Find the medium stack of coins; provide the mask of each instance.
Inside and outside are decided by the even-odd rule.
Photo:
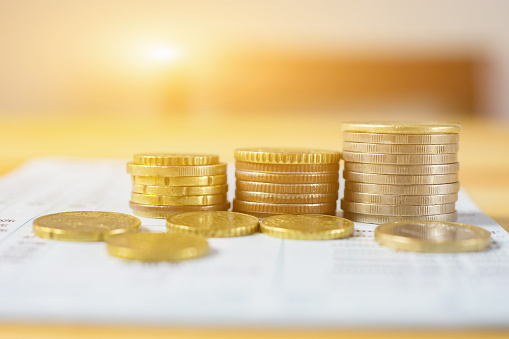
[[[250,214],[261,218],[278,214],[324,214],[335,215],[339,186],[339,167],[340,153],[335,151],[298,149],[247,148],[235,150],[236,168],[236,187],[233,211]]]
[[[127,172],[132,175],[133,188],[131,196],[130,206],[135,214],[142,217],[159,218],[166,218],[174,213],[197,211],[224,211],[229,209],[230,204],[227,200],[227,192],[228,188],[226,171],[227,165],[219,162],[219,157],[215,155],[187,154],[144,153],[134,155],[133,162],[127,162]]]
[[[343,133],[343,151],[345,187],[344,198],[341,202],[344,217],[354,221],[377,224],[400,220],[424,220],[455,221],[457,217],[455,206],[458,196],[459,186],[458,175],[459,165],[457,156],[460,124],[420,123],[381,123],[377,124],[359,123],[344,123],[342,127]]]

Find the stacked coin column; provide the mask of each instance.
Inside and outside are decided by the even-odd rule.
[[[344,123],[342,127],[343,131],[343,151],[345,187],[344,198],[341,202],[344,217],[354,221],[377,224],[400,220],[426,220],[455,221],[457,217],[455,206],[460,186],[458,179],[459,164],[457,158],[460,124],[400,123],[371,124],[359,123]]]
[[[338,196],[339,182],[339,167],[340,153],[335,151],[319,150],[293,149],[248,148],[235,150],[236,168],[236,185],[235,198],[233,202],[233,210],[253,215],[261,218],[278,214],[324,214],[335,215]]]
[[[197,211],[224,211],[229,209],[230,205],[226,196],[228,188],[226,171],[227,165],[219,162],[219,156],[213,155],[147,153],[148,154],[136,154],[132,162],[127,163],[127,172],[132,175],[133,186],[130,205],[135,215],[153,218],[166,218],[174,213]]]

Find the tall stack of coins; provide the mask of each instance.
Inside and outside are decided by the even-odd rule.
[[[458,196],[459,186],[458,175],[459,165],[457,156],[460,124],[422,123],[343,123],[343,151],[345,187],[344,198],[340,203],[344,213],[344,217],[354,221],[377,224],[400,220],[422,220],[455,221],[457,217],[455,206]]]
[[[227,192],[228,188],[226,171],[227,165],[219,162],[219,157],[215,155],[191,154],[146,153],[134,155],[133,161],[127,163],[127,172],[132,175],[133,186],[130,205],[136,215],[144,217],[157,218],[166,218],[174,213],[197,211],[224,211],[229,209],[230,204],[227,200]]]
[[[250,214],[261,218],[278,214],[324,214],[335,215],[338,196],[339,182],[339,167],[340,153],[335,151],[304,149],[243,148],[235,150],[236,168],[236,187],[233,211]]]

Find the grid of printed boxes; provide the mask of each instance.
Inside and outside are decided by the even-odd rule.
[[[236,185],[235,198],[233,202],[233,211],[250,214],[261,218],[278,214],[322,214],[335,215],[339,186],[339,167],[340,153],[335,151],[317,150],[257,148],[248,148],[244,149],[237,149],[234,154],[236,162],[235,167]]]
[[[148,153],[146,154],[135,154],[132,162],[127,163],[127,172],[132,175],[133,185],[130,204],[134,214],[144,217],[157,218],[166,218],[174,213],[197,211],[227,211],[231,205],[227,200],[228,187],[226,170],[228,166],[224,163],[219,163],[219,157],[215,155]]]

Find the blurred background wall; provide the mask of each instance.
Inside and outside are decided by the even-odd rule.
[[[2,0],[0,4],[0,114],[17,116],[101,114],[152,117],[177,115],[181,116],[208,117],[250,114],[254,112],[318,114],[351,114],[382,117],[386,115],[425,118],[442,117],[447,114],[469,116],[481,115],[509,119],[509,33],[508,24],[509,2],[502,0],[377,0],[251,1],[95,0],[81,1],[59,0]]]

